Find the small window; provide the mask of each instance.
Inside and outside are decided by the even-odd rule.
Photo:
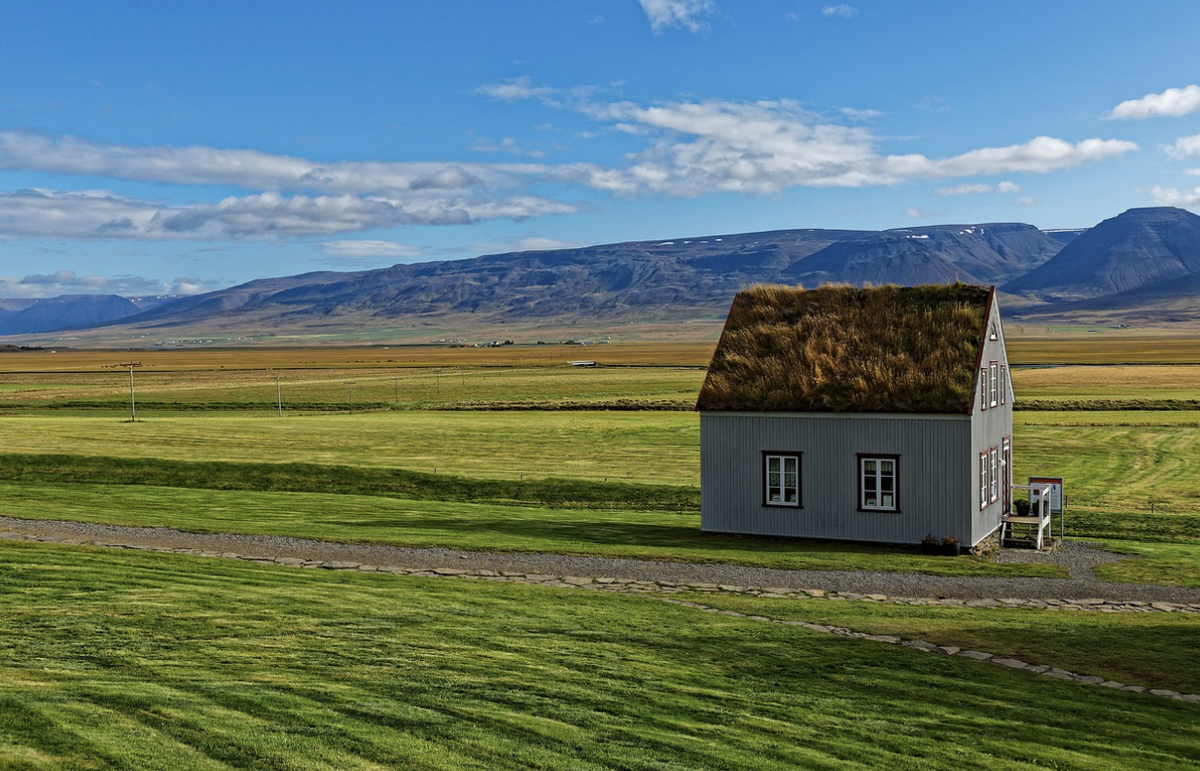
[[[988,370],[985,368],[981,368],[979,380],[981,399],[981,410],[987,410],[989,405]]]
[[[873,511],[899,511],[898,492],[898,456],[881,456],[859,455],[859,488],[860,510]]]
[[[989,454],[985,452],[980,455],[979,473],[980,509],[984,509],[989,505],[990,484],[989,473],[990,469]]]
[[[999,483],[1000,479],[999,466],[999,452],[998,448],[991,448],[990,453],[990,502],[996,502],[999,497]]]
[[[998,383],[998,362],[991,362],[989,368],[989,407],[996,407],[998,404],[998,396],[999,392]]]
[[[763,505],[770,506],[801,507],[801,453],[788,453],[764,452],[764,492]]]
[[[1000,393],[999,398],[1000,404],[1005,404],[1008,387],[1008,379],[1007,366],[1003,364],[1000,367]]]

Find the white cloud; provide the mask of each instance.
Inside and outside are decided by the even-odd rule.
[[[415,202],[351,196],[283,196],[274,192],[241,197],[228,197],[214,204],[173,206],[136,200],[101,191],[73,192],[29,190],[0,194],[0,238],[127,239],[179,239],[204,240],[275,239],[322,236],[402,225],[434,225],[463,224],[495,218],[516,220],[575,212],[575,207],[535,196],[517,195],[491,200],[432,199]]]
[[[939,160],[918,154],[882,156],[877,149],[878,140],[868,129],[838,124],[806,111],[795,102],[784,100],[747,103],[712,101],[643,106],[628,102],[580,105],[575,108],[630,135],[646,137],[650,147],[634,155],[626,167],[614,170],[585,164],[558,168],[559,179],[571,174],[592,187],[626,195],[654,192],[687,198],[721,191],[770,196],[793,186],[830,187],[856,187],[1008,173],[1044,173],[1114,157],[1138,149],[1135,143],[1119,140],[1087,139],[1077,143],[1041,136],[1022,144],[976,150]]]
[[[847,4],[840,4],[832,6],[826,6],[822,8],[822,14],[827,17],[833,17],[850,18],[858,14],[858,9]]]
[[[80,275],[70,269],[60,269],[48,274],[35,274],[24,276],[0,276],[0,297],[13,298],[40,298],[74,294],[113,294],[125,296],[172,294],[193,294],[209,291],[209,287],[197,278],[179,278],[169,285],[157,280],[133,276],[120,276],[109,278],[97,275]]]
[[[577,248],[588,244],[584,242],[567,241],[544,237],[528,236],[513,241],[493,242],[480,242],[469,245],[463,250],[481,254],[489,254],[528,251],[539,251]]]
[[[904,216],[911,219],[923,219],[930,216],[927,212],[917,207],[910,207],[904,211]]]
[[[839,108],[839,111],[848,118],[855,120],[869,120],[877,118],[883,115],[881,111],[870,109],[859,109],[847,107]]]
[[[1037,198],[1028,196],[1018,197],[1014,202],[1015,204],[1021,206],[1028,206],[1037,204]]]
[[[934,191],[934,194],[943,197],[994,193],[1007,194],[1020,191],[1020,187],[1014,183],[1005,181],[994,185],[978,183],[968,183],[955,186],[940,188]]]
[[[458,225],[493,219],[523,219],[578,212],[584,205],[550,197],[580,187],[626,197],[661,195],[680,198],[725,193],[770,197],[793,187],[861,187],[1054,171],[1097,162],[1139,149],[1133,142],[1096,138],[1075,142],[1047,136],[1004,147],[981,148],[946,158],[881,153],[881,140],[870,127],[852,124],[871,111],[853,111],[832,117],[811,112],[792,100],[745,102],[710,100],[649,104],[598,101],[592,89],[543,89],[525,78],[479,89],[498,98],[540,100],[552,108],[575,111],[592,121],[597,131],[622,133],[635,148],[613,164],[590,163],[324,162],[251,150],[161,146],[136,147],[14,131],[0,132],[0,168],[180,185],[215,185],[245,189],[248,194],[188,203],[133,198],[109,191],[31,189],[0,193],[0,238],[235,240],[317,238],[408,225]],[[1018,192],[1017,184],[1002,181],[993,187],[970,183],[940,189],[939,195]],[[529,152],[506,138],[495,149]],[[1193,138],[1183,138],[1172,151],[1191,152]]]
[[[1176,142],[1166,148],[1166,152],[1170,155],[1175,158],[1181,159],[1194,156],[1200,156],[1200,134],[1190,136],[1182,137],[1176,140]]]
[[[202,280],[192,277],[181,277],[174,280],[168,293],[188,295],[205,293],[212,290],[212,287],[206,284]]]
[[[708,31],[708,25],[702,18],[710,15],[716,11],[716,4],[711,0],[639,0],[654,33],[660,36],[667,29],[678,27],[694,33],[701,33]]]
[[[1153,197],[1159,204],[1180,207],[1191,207],[1200,206],[1200,187],[1190,190],[1181,190],[1174,188],[1168,188],[1155,186],[1152,190]]]
[[[8,131],[0,133],[0,170],[34,170],[62,174],[100,176],[115,179],[181,184],[237,186],[244,189],[362,195],[366,194],[407,195],[430,188],[429,180],[437,180],[437,188],[479,192],[518,185],[522,178],[539,172],[536,166],[423,162],[388,162],[366,161],[325,163],[297,157],[277,155],[254,150],[231,150],[200,146],[134,146],[94,143],[74,137],[52,137],[36,133]]]
[[[539,149],[522,147],[513,137],[504,137],[499,142],[481,137],[472,145],[471,149],[478,152],[501,152],[527,156],[540,159],[545,157],[546,153]]]
[[[1135,143],[1123,140],[1087,139],[1075,144],[1057,138],[1042,136],[1025,143],[996,148],[984,148],[943,159],[930,159],[920,155],[890,156],[882,159],[882,168],[898,179],[960,177],[1004,173],[1041,173],[1073,167],[1121,155],[1139,149]]]
[[[1179,117],[1200,110],[1200,85],[1189,85],[1183,88],[1170,88],[1159,94],[1148,94],[1140,99],[1128,100],[1119,104],[1110,112],[1108,117],[1121,120],[1150,118],[1163,116],[1168,117]]]
[[[390,241],[378,240],[338,240],[321,242],[319,246],[326,255],[333,257],[358,258],[413,258],[423,256],[426,250],[422,247]]]
[[[550,97],[556,93],[555,89],[547,87],[538,87],[534,86],[530,77],[522,76],[499,83],[481,86],[476,91],[491,98],[508,102],[514,102],[529,99]]]

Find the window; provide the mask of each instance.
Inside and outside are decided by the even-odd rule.
[[[998,362],[991,362],[989,368],[989,397],[988,401],[990,407],[996,407],[998,403],[998,396],[999,392],[998,383]]]
[[[859,488],[860,510],[879,511],[898,511],[898,456],[859,455]]]
[[[980,510],[984,509],[989,505],[990,483],[990,465],[988,452],[983,452],[980,456],[979,472],[980,476]]]
[[[1000,367],[1000,393],[999,398],[1000,404],[1005,404],[1008,387],[1007,370],[1007,366],[1002,364]]]
[[[1000,480],[999,465],[999,452],[997,447],[990,450],[990,502],[996,502],[999,497],[999,484]]]
[[[988,370],[981,367],[979,380],[981,397],[981,410],[987,410],[990,403],[988,383]]]
[[[774,506],[801,507],[801,454],[791,453],[764,452],[764,491],[763,506]]]

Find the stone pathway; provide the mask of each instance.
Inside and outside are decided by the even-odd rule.
[[[1116,613],[1177,613],[1200,614],[1200,603],[1088,598],[1083,599],[1030,597],[993,598],[913,597],[810,588],[760,586],[697,581],[586,575],[556,575],[533,571],[448,566],[462,553],[449,550],[398,550],[436,556],[433,565],[413,566],[365,563],[351,559],[324,559],[327,555],[296,556],[295,543],[309,543],[337,553],[339,548],[368,549],[341,544],[228,535],[202,535],[155,528],[116,528],[75,523],[50,523],[75,526],[85,532],[64,532],[42,523],[0,517],[2,524],[31,523],[33,528],[0,532],[1,539],[133,549],[238,560],[296,568],[339,570],[434,578],[459,578],[631,594],[646,594],[672,604],[737,618],[802,627],[811,631],[907,647],[914,650],[986,662],[1016,670],[1088,684],[1200,704],[1200,695],[1126,684],[1041,664],[1035,664],[993,653],[937,645],[921,640],[858,632],[845,628],[741,613],[668,597],[680,593],[736,594],[771,599],[818,599],[828,601],[855,601],[909,605],[984,608],[1028,608]],[[289,556],[175,545],[179,541],[209,541],[214,540],[252,545],[279,540],[293,546]],[[131,531],[146,537],[96,538],[93,529]],[[611,560],[615,564],[631,561]]]

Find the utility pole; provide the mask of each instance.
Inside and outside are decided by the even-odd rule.
[[[284,377],[276,375],[272,377],[276,380],[277,388],[277,408],[279,417],[282,417],[281,381]]]
[[[349,412],[352,416],[353,412],[352,389],[355,382],[353,381],[347,381],[346,384],[348,388],[348,398]]]
[[[134,376],[133,372],[134,368],[142,366],[140,362],[130,362],[115,365],[121,367],[127,367],[129,371],[130,401],[131,411],[131,422],[136,422],[136,405],[134,383]]]
[[[394,387],[395,387],[394,396],[394,403],[398,405],[399,399],[399,388],[398,386],[400,377],[393,377]]]

